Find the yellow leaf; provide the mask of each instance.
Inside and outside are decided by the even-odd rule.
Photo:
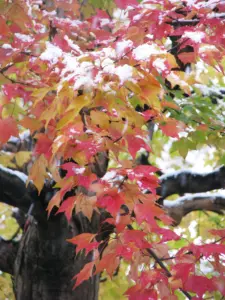
[[[141,89],[140,86],[130,81],[127,81],[126,84],[125,84],[127,88],[131,90],[131,91],[137,95],[141,93]]]
[[[91,101],[91,95],[89,94],[87,95],[82,95],[77,97],[72,100],[69,106],[66,111],[68,111],[73,110],[74,116],[78,115],[78,114],[82,108],[88,105],[90,105]]]
[[[8,154],[1,154],[0,157],[0,164],[4,166],[5,167],[9,167],[9,166],[11,163],[12,158],[13,160],[14,154],[12,153]]]
[[[95,205],[97,200],[96,196],[89,197],[85,195],[78,195],[76,203],[76,213],[82,212],[89,220],[90,222],[92,217],[93,211],[95,209]]]
[[[40,195],[40,193],[44,185],[45,179],[46,178],[48,177],[46,170],[48,163],[44,155],[43,154],[37,158],[32,167],[29,175],[28,182],[32,180],[34,184],[37,188]]]
[[[91,111],[91,118],[92,122],[96,125],[98,125],[102,128],[107,129],[109,126],[109,116],[105,113],[101,111]]]
[[[70,122],[74,120],[75,116],[75,115],[74,111],[70,111],[66,113],[63,118],[59,121],[57,125],[57,129],[61,129],[62,128]]]
[[[54,104],[53,104],[50,106],[44,111],[43,112],[40,117],[41,120],[46,120],[45,125],[45,127],[46,129],[51,119],[54,119],[57,114],[56,108]]]
[[[142,97],[146,99],[151,108],[152,108],[158,111],[161,111],[161,104],[159,99],[161,92],[162,91],[160,86],[152,84],[153,85],[150,85],[143,87],[142,92]]]
[[[2,110],[2,117],[5,118],[13,116],[18,117],[19,114],[22,114],[23,115],[27,113],[15,102],[13,103],[9,103],[5,104]]]
[[[49,91],[53,89],[54,88],[49,88],[49,87],[47,88],[39,88],[34,90],[31,96],[33,97],[35,101],[34,104],[34,108],[40,101],[44,100],[43,99]]]
[[[27,151],[20,151],[15,154],[16,164],[20,167],[21,167],[30,160],[31,156],[31,152]]]

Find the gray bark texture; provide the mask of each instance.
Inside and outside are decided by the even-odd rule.
[[[99,276],[95,276],[82,284],[73,291],[73,286],[75,282],[72,278],[81,270],[86,263],[90,261],[91,257],[86,257],[82,254],[75,255],[75,246],[65,240],[71,238],[84,231],[95,232],[98,227],[99,218],[95,215],[91,223],[84,217],[79,218],[83,224],[76,225],[73,220],[69,225],[63,214],[60,214],[49,219],[46,226],[39,226],[35,219],[30,217],[29,223],[25,232],[20,242],[14,265],[13,278],[14,276],[15,295],[17,300],[98,300]]]

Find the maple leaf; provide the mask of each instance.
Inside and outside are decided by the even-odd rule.
[[[174,274],[174,277],[182,280],[183,283],[185,283],[192,272],[194,272],[194,263],[178,263],[172,267],[172,274]]]
[[[39,155],[44,154],[47,159],[51,157],[52,153],[51,148],[52,144],[52,140],[48,138],[49,137],[45,134],[44,134],[41,133],[36,135],[37,139],[37,142],[35,146],[34,153],[39,154]]]
[[[155,233],[163,235],[162,240],[161,238],[161,243],[166,242],[172,240],[179,240],[180,238],[180,236],[179,236],[173,231],[169,229],[163,228],[154,228],[154,231]]]
[[[7,20],[2,16],[0,16],[0,34],[3,36],[8,36],[6,35],[10,34],[10,30],[6,23]]]
[[[0,119],[0,142],[2,143],[6,143],[11,136],[18,136],[19,133],[18,130],[16,121],[11,117],[9,117],[5,119]]]
[[[137,157],[136,156],[137,151],[138,151],[142,148],[143,148],[147,151],[150,151],[150,148],[142,138],[137,136],[131,135],[133,134],[129,134],[125,136],[128,143],[128,149],[133,158]]]
[[[138,4],[137,0],[115,0],[115,2],[118,8],[123,9],[125,9],[129,6],[136,6]]]
[[[48,177],[46,169],[48,165],[48,163],[44,155],[42,154],[37,158],[32,166],[32,167],[29,174],[28,181],[31,180],[32,180],[34,184],[37,188],[39,193],[40,194],[45,182],[45,178],[47,178]]]
[[[112,278],[114,272],[118,266],[120,261],[119,258],[116,253],[110,253],[105,255],[100,259],[100,260],[96,262],[96,267],[95,274],[102,272],[103,270],[107,270],[106,271],[111,278]]]
[[[180,138],[179,137],[178,133],[182,131],[183,127],[183,126],[182,122],[180,122],[174,119],[170,119],[165,121],[165,124],[160,124],[159,126],[163,133],[168,136],[176,138]]]
[[[209,231],[211,234],[219,236],[223,238],[224,236],[225,238],[225,229],[210,229]]]
[[[74,182],[73,178],[63,178],[60,183],[62,186],[60,190],[54,195],[50,201],[46,210],[48,211],[48,216],[49,216],[54,206],[55,206],[59,207],[62,200],[66,193],[71,190],[74,186]],[[60,186],[59,184],[58,188]]]
[[[26,91],[26,89],[20,84],[10,84],[12,83],[3,85],[3,91],[6,96],[7,96],[8,100],[12,100],[12,98],[20,97],[21,98],[26,102],[30,100],[31,91]]]
[[[152,288],[148,289],[143,289],[142,285],[141,284],[137,284],[127,290],[124,294],[124,295],[129,297],[127,298],[130,300],[153,300],[157,299],[157,292],[153,289]]]
[[[77,280],[76,281],[76,282],[73,289],[74,289],[78,286],[84,281],[88,280],[92,275],[92,271],[95,264],[95,262],[90,262],[86,264],[85,265],[81,271],[76,275],[75,275],[73,279]]]
[[[15,156],[16,164],[20,167],[21,167],[31,159],[31,152],[27,151],[20,151],[16,153]]]
[[[34,118],[31,118],[27,116],[24,116],[22,120],[18,122],[20,123],[19,124],[26,128],[30,130],[31,134],[36,131],[40,129],[43,126],[41,122],[38,120]]]
[[[123,234],[122,233],[122,238],[125,244],[130,243],[134,243],[137,247],[141,249],[148,248],[150,247],[150,245],[144,238],[146,235],[146,233],[140,230],[125,230]]]
[[[142,203],[135,204],[134,210],[136,217],[138,223],[140,224],[144,221],[145,221],[150,225],[154,227],[154,228],[157,227],[156,224],[155,217],[159,218],[160,220],[161,215],[165,214],[163,210],[152,201],[149,199],[147,200],[146,200]]]
[[[64,200],[62,204],[58,210],[57,213],[64,212],[66,217],[68,221],[70,221],[72,216],[72,212],[74,208],[76,200],[76,197],[74,196],[70,197],[69,197],[65,200]]]
[[[83,195],[79,194],[81,195],[78,195],[76,203],[76,213],[82,212],[84,216],[86,216],[91,223],[91,221],[93,213],[94,210],[98,212],[96,205],[96,202],[97,200],[96,196],[88,197],[90,196]]]
[[[107,194],[103,194],[99,196],[97,200],[97,204],[99,207],[106,208],[108,212],[109,212],[114,216],[118,213],[120,208],[123,203],[124,205],[124,201],[118,191],[114,189],[107,191]]]
[[[95,238],[96,234],[88,233],[83,233],[76,236],[71,239],[66,240],[71,243],[76,245],[76,253],[77,253],[84,249],[86,250],[86,255],[91,251],[94,249],[96,249],[100,243],[98,242],[90,242]]]
[[[211,292],[215,291],[217,289],[212,278],[210,279],[206,277],[202,276],[192,275],[188,277],[188,278],[184,283],[184,288],[195,293],[201,298],[203,298],[202,297],[206,291]]]

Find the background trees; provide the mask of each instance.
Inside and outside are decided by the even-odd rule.
[[[100,275],[104,272],[110,277],[118,273],[127,274],[128,280],[125,295],[130,299],[174,299],[211,297],[220,299],[224,294],[223,262],[224,246],[223,218],[218,217],[224,210],[224,193],[216,191],[224,186],[224,116],[224,3],[216,1],[142,1],[88,1],[55,1],[37,2],[29,1],[2,2],[0,57],[1,104],[0,135],[1,149],[0,164],[1,202],[19,208],[12,213],[23,233],[19,242],[15,238],[1,239],[0,250],[1,254],[0,267],[2,271],[13,275],[16,299],[98,299]],[[176,230],[173,226],[181,223],[184,216],[196,210],[208,211],[197,215],[202,224],[210,223],[207,231],[184,232],[183,227],[190,224],[190,229],[197,226],[196,215],[192,215]],[[204,171],[202,161],[196,161],[192,151],[201,151],[210,169]]]

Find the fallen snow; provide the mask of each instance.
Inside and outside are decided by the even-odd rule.
[[[205,33],[200,31],[186,31],[183,35],[182,37],[185,38],[189,38],[193,41],[197,43],[200,43],[205,36]]]
[[[19,33],[15,33],[14,35],[19,39],[24,42],[30,42],[34,41],[34,38],[28,35],[23,34]]]
[[[116,68],[115,69],[115,73],[120,79],[121,84],[122,84],[126,81],[128,80],[132,80],[133,73],[133,69],[130,65],[124,64],[126,65],[119,66]]]
[[[57,63],[59,58],[62,57],[63,53],[63,51],[58,47],[49,42],[46,42],[46,50],[41,54],[39,58],[42,60],[47,61],[48,61],[52,64],[56,64]]]
[[[184,169],[172,172],[168,172],[168,173],[163,175],[158,178],[162,181],[163,180],[169,179],[167,178],[171,177],[178,178],[176,177],[182,174],[191,174],[195,176],[199,175],[204,176],[205,176],[209,175],[212,171],[200,173],[201,172],[196,172],[193,170],[182,170]],[[219,171],[220,167],[213,171],[215,172]]]
[[[85,168],[83,167],[79,168],[73,167],[72,169],[75,174],[83,174],[85,170]]]
[[[133,42],[130,40],[126,40],[118,42],[116,44],[116,54],[119,56],[121,56],[125,54],[127,50],[131,48],[133,46]]]
[[[156,58],[153,63],[153,65],[157,70],[159,72],[165,71],[166,70],[166,66],[165,63],[166,59],[158,58]]]
[[[132,51],[132,53],[135,59],[140,60],[145,60],[149,59],[151,55],[161,54],[166,52],[165,50],[161,50],[156,44],[142,44],[144,45],[140,45]]]
[[[13,49],[11,45],[9,44],[3,44],[1,47],[1,48],[6,49]]]
[[[163,201],[163,205],[168,208],[171,208],[176,207],[183,204],[184,202],[189,201],[193,201],[193,200],[198,198],[201,199],[205,199],[209,198],[213,201],[217,198],[223,198],[225,202],[225,191],[223,190],[218,191],[220,192],[207,192],[203,193],[187,194],[174,200],[165,200]]]

